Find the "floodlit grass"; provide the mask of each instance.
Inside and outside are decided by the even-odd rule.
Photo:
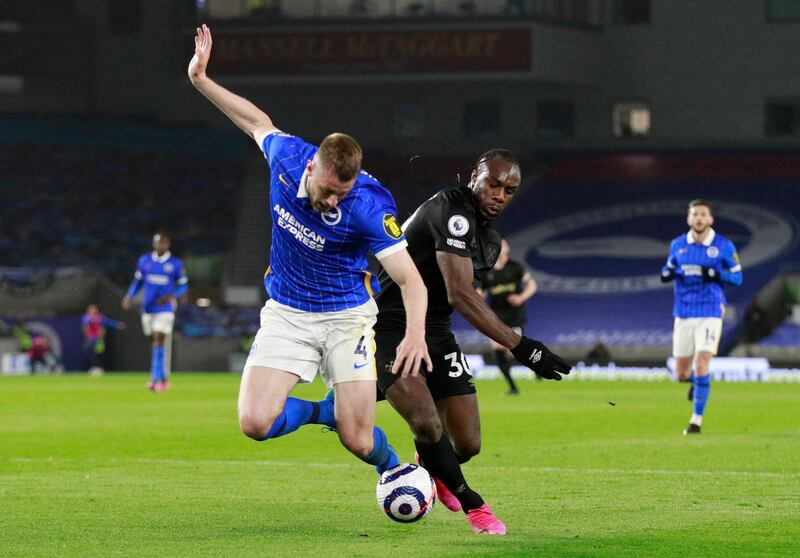
[[[239,433],[236,417],[237,376],[175,374],[173,391],[155,395],[144,390],[145,375],[127,375],[0,378],[0,556],[266,556],[270,557],[347,556],[615,556],[799,556],[800,544],[800,385],[714,383],[702,436],[689,438],[680,435],[691,413],[683,383],[521,382],[522,396],[506,397],[501,381],[478,382],[483,425],[483,452],[463,467],[469,483],[483,495],[510,530],[506,538],[473,535],[464,517],[439,506],[419,524],[399,525],[383,517],[374,500],[375,472],[342,449],[336,436],[311,425],[279,440],[256,444]],[[377,417],[404,460],[413,460],[413,444],[403,421],[383,402]],[[298,387],[296,396],[321,398],[322,384]]]

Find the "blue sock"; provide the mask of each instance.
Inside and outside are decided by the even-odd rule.
[[[151,367],[151,380],[154,382],[162,381],[164,378],[164,350],[163,346],[156,346],[152,348]]]
[[[696,376],[694,382],[694,390],[693,399],[694,413],[699,416],[703,416],[710,391],[710,375],[703,376]]]
[[[387,436],[381,428],[376,426],[373,431],[373,449],[371,453],[362,459],[367,463],[375,466],[377,472],[381,474],[385,471],[400,464],[399,459],[394,449],[388,443]]]
[[[333,400],[326,397],[325,399],[317,402],[319,409],[319,414],[318,419],[313,423],[325,425],[331,428],[335,428],[336,425],[334,409],[335,405]]]
[[[273,438],[277,438],[295,431],[300,427],[306,424],[313,423],[318,423],[320,412],[320,405],[317,403],[289,397],[282,412],[275,420],[269,431],[261,441]]]

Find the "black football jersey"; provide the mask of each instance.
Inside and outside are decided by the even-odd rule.
[[[474,271],[473,284],[477,285],[494,266],[500,251],[501,236],[492,221],[487,221],[474,205],[470,189],[464,186],[440,191],[423,203],[402,226],[408,245],[408,250],[420,273],[428,292],[428,307],[426,321],[426,332],[430,335],[441,333],[450,335],[450,319],[453,309],[448,302],[446,286],[436,259],[436,251],[442,251],[471,258]],[[405,312],[399,287],[381,267],[379,275],[381,290],[376,298],[380,312],[376,329],[405,328]]]
[[[513,306],[507,302],[510,294],[518,294],[522,292],[530,276],[528,271],[522,264],[509,259],[503,269],[492,269],[487,273],[481,283],[481,288],[489,294],[489,305],[504,322],[512,326],[523,326],[525,319],[525,313],[524,306]]]

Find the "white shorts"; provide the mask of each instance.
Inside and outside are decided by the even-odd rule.
[[[144,334],[148,337],[154,333],[162,333],[166,335],[172,334],[175,318],[175,314],[170,312],[161,312],[159,313],[142,313],[141,318],[142,327]]]
[[[271,300],[267,301],[261,312],[261,326],[256,336],[244,368],[256,366],[273,368],[298,375],[302,383],[312,382],[318,371],[327,386],[331,387],[338,383],[364,380],[377,381],[373,325],[376,321],[377,304],[371,299],[359,307],[333,312],[311,312],[294,309]]]
[[[675,318],[674,322],[673,343],[673,356],[677,358],[682,357],[692,357],[698,352],[708,352],[715,356],[718,350],[722,329],[722,318]]]

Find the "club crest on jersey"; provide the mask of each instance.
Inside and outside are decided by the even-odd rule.
[[[324,223],[330,226],[335,226],[341,221],[342,215],[341,208],[337,207],[332,210],[322,213],[322,219]]]
[[[394,215],[388,213],[383,216],[383,224],[384,230],[388,236],[394,239],[400,239],[402,236],[402,231]]]
[[[172,272],[174,268],[173,264],[169,263],[165,263],[163,267],[164,272],[169,273],[171,273]]]
[[[447,227],[449,232],[456,237],[460,237],[466,235],[470,228],[468,220],[464,216],[460,215],[453,215],[448,221]]]
[[[707,256],[710,258],[715,258],[719,256],[719,249],[715,246],[709,246],[706,251]]]

